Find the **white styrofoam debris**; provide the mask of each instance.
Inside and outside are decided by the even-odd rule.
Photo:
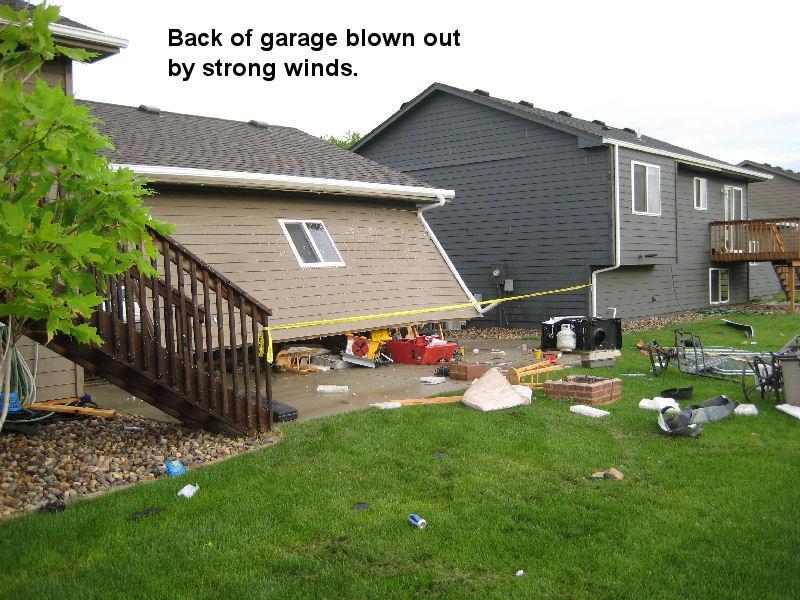
[[[182,488],[178,491],[177,495],[188,499],[194,496],[199,489],[198,485],[188,484]]]
[[[327,385],[321,384],[317,386],[316,391],[318,393],[349,393],[349,387],[345,385],[346,386],[336,385]]]
[[[446,377],[436,376],[424,376],[420,378],[420,383],[427,385],[435,385],[443,383],[446,381]]]
[[[569,408],[571,413],[578,414],[593,418],[602,418],[607,416],[611,414],[610,412],[585,405],[579,405],[573,405]]]
[[[522,385],[512,385],[511,387],[528,401],[532,401],[532,389],[526,386]]]
[[[757,407],[753,404],[739,404],[734,410],[735,415],[752,416],[758,415],[758,411]]]
[[[669,408],[667,413],[672,414],[680,411],[679,405],[673,398],[655,397],[652,399],[643,398],[638,405],[640,409],[660,412],[665,408]]]
[[[781,404],[776,406],[777,409],[787,414],[796,418],[800,419],[800,406],[795,406],[787,404]]]
[[[402,408],[402,404],[400,402],[390,401],[385,402],[381,402],[370,404],[370,406],[376,408],[385,410],[392,409]]]

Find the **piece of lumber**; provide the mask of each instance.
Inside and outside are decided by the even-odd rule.
[[[436,404],[456,403],[462,400],[462,396],[442,396],[444,397],[421,398],[407,399],[398,401],[401,405],[406,406]]]
[[[87,407],[62,405],[45,402],[33,403],[24,407],[31,410],[36,410],[48,412],[55,412],[73,414],[79,414],[106,418],[116,416],[117,411],[110,409],[102,409]]]

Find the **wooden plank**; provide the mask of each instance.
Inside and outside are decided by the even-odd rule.
[[[127,342],[128,361],[132,364],[136,364],[135,315],[135,311],[134,307],[136,299],[134,292],[132,279],[130,269],[124,273],[124,298],[125,318]]]
[[[117,411],[110,409],[99,409],[88,407],[72,406],[43,403],[38,403],[25,406],[29,409],[40,411],[73,414],[80,414],[89,416],[104,417],[102,418],[112,417],[117,415]]]
[[[169,383],[173,388],[177,388],[177,373],[176,350],[177,341],[175,333],[175,320],[174,318],[175,308],[173,304],[171,276],[171,264],[169,258],[169,246],[167,241],[163,240],[161,246],[164,265],[164,279],[166,290],[164,310],[165,318],[165,341],[168,359],[167,370],[169,374]]]
[[[160,350],[161,346],[161,326],[160,303],[160,294],[156,292],[157,286],[160,280],[154,275],[151,282],[152,283],[151,292],[153,311],[152,310],[153,326],[153,338],[152,342],[156,377],[160,380],[163,378],[163,374],[161,354]],[[151,264],[155,270],[157,266],[156,259],[151,259]]]
[[[232,380],[232,397],[230,403],[233,408],[233,417],[236,423],[243,424],[243,417],[239,409],[238,401],[239,397],[238,368],[236,322],[234,304],[230,299],[227,301],[228,309],[229,333],[229,343],[231,354]]]
[[[196,263],[192,261],[190,267],[190,286],[192,301],[192,321],[194,333],[194,346],[193,361],[195,378],[196,402],[203,404],[205,401],[205,380],[203,346],[203,338],[200,317],[198,294],[197,268]]]
[[[215,399],[215,403],[221,401],[221,405],[222,414],[227,416],[229,411],[229,403],[227,377],[226,347],[224,333],[224,323],[223,304],[221,290],[221,280],[217,278],[215,282],[216,311],[217,321],[217,338],[219,361],[219,366],[221,382],[220,397]],[[217,410],[220,410],[220,406],[217,406]]]
[[[248,429],[253,427],[254,412],[253,410],[254,406],[250,399],[250,393],[251,389],[249,377],[250,354],[251,348],[248,342],[248,330],[246,318],[246,309],[243,297],[240,306],[240,325],[242,341],[243,368],[244,390],[244,395],[242,399],[243,405],[243,411],[246,416],[246,425]]]
[[[184,392],[188,399],[196,403],[196,393],[192,394],[194,387],[192,384],[192,363],[191,359],[192,345],[192,331],[189,325],[184,277],[183,256],[179,251],[176,256],[177,273],[178,305],[180,316],[178,320],[180,327],[180,334],[179,341],[181,350],[180,355],[183,361],[183,374]]]
[[[447,404],[460,402],[463,396],[446,396],[444,397],[418,398],[406,399],[398,401],[402,406],[411,406],[435,404]]]
[[[253,360],[254,364],[255,396],[255,420],[254,425],[257,429],[261,429],[264,418],[261,393],[261,383],[260,362],[258,348],[258,326],[256,318],[251,318],[251,324],[252,342],[254,350]]]
[[[215,378],[213,352],[213,335],[210,305],[210,291],[208,278],[203,278],[203,305],[205,313],[204,319],[207,365],[206,364],[209,383],[206,396],[207,407],[212,408],[214,391],[213,386],[210,382]]]

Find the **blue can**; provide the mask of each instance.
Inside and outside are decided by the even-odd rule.
[[[178,477],[186,474],[186,469],[182,462],[177,460],[172,460],[165,463],[167,474],[171,477]]]
[[[408,517],[409,524],[419,529],[424,529],[427,525],[427,521],[416,514],[410,514]]]

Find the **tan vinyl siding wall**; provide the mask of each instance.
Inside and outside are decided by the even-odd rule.
[[[72,61],[62,57],[60,57],[43,64],[40,74],[41,78],[45,80],[50,86],[60,85],[67,95],[72,95]],[[35,78],[30,78],[25,83],[25,88],[30,89],[34,86]]]
[[[176,224],[175,239],[218,269],[273,310],[271,325],[391,312],[467,302],[466,296],[426,233],[413,207],[405,208],[356,199],[295,198],[221,191],[185,191],[165,190],[148,199],[154,217]],[[299,265],[278,223],[278,219],[318,219],[324,222],[346,265],[342,267],[305,268]],[[470,308],[410,317],[396,317],[345,324],[324,325],[298,329],[275,331],[275,341],[334,334],[416,322],[474,318],[477,312]]]
[[[83,369],[71,361],[62,357],[46,347],[38,345],[38,366],[36,379],[37,389],[37,401],[41,401],[81,396],[83,392]],[[32,371],[36,368],[36,344],[28,338],[23,337],[18,344],[20,352]]]

